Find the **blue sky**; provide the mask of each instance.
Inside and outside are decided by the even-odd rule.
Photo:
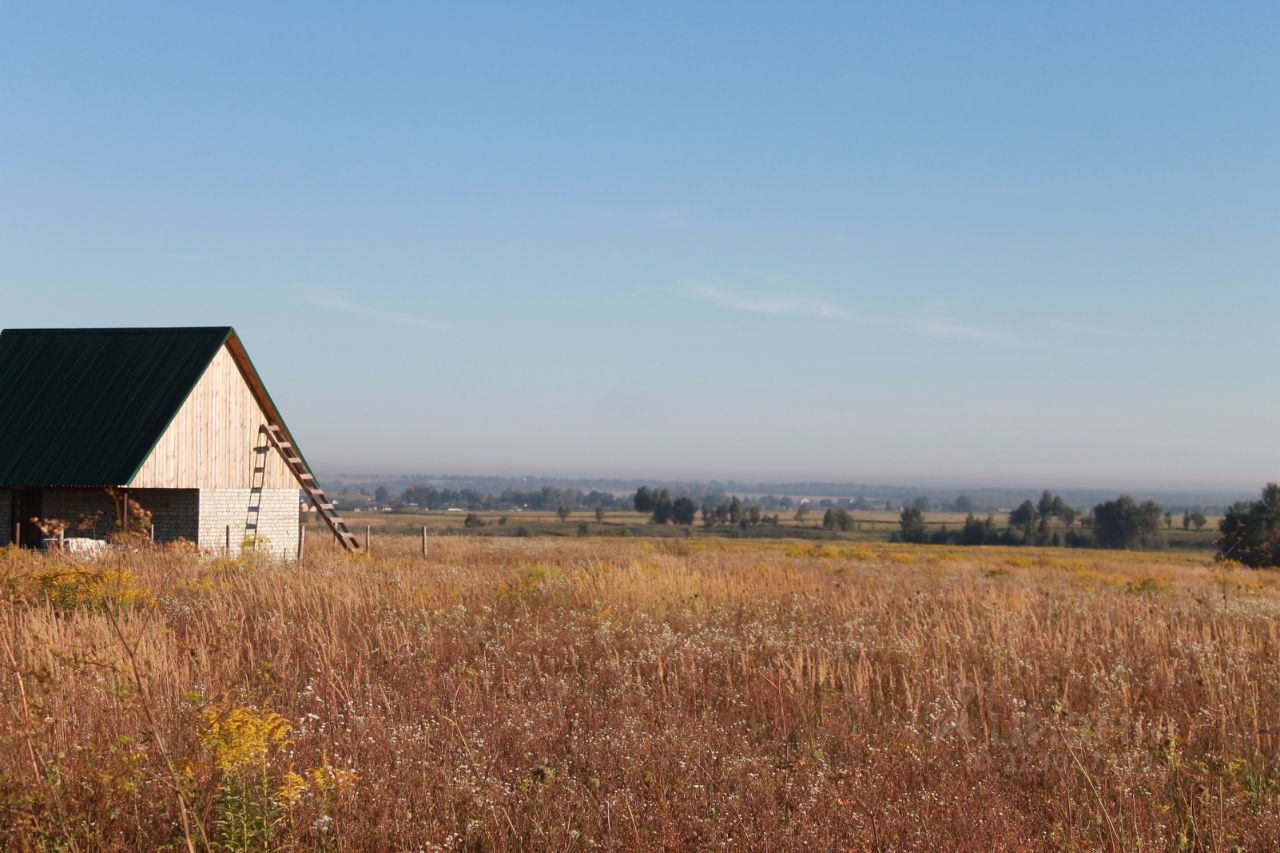
[[[1279,318],[1280,314],[1280,8],[1272,4],[708,4],[417,4],[365,6],[109,4],[7,6],[0,40],[0,326],[235,324],[312,461],[324,472],[425,472],[845,480],[977,484],[1249,486],[1280,477]]]

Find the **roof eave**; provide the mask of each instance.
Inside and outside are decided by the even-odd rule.
[[[318,478],[305,457],[298,442],[287,425],[270,395],[253,362],[235,330],[231,328],[225,344],[232,354],[233,358],[250,388],[255,398],[272,423],[279,426],[301,460],[306,471],[311,475],[318,484]]]

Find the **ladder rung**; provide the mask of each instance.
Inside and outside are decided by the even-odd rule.
[[[290,467],[297,478],[303,490],[316,509],[333,531],[345,550],[352,551],[359,551],[359,542],[337,515],[335,506],[319,486],[313,474],[306,469],[304,462],[278,425],[270,424],[262,424],[259,431],[266,433],[270,442]],[[262,467],[255,467],[254,472],[265,474],[265,461]],[[265,446],[260,452],[266,452]]]

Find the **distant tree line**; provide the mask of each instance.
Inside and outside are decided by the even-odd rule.
[[[992,514],[982,521],[969,513],[961,530],[927,532],[922,511],[913,505],[902,509],[898,538],[903,541],[971,545],[1057,545],[1119,549],[1157,549],[1165,546],[1165,531],[1174,528],[1175,517],[1151,500],[1139,503],[1127,495],[1097,504],[1082,517],[1046,489],[1037,504],[1027,500],[1009,514],[1007,527],[1000,531]],[[1228,508],[1219,525],[1216,556],[1220,560],[1231,560],[1252,568],[1280,567],[1280,484],[1268,483],[1262,490],[1259,500],[1239,502]],[[1203,511],[1185,509],[1180,522],[1183,530],[1202,530],[1208,523]]]
[[[1263,489],[1259,500],[1250,502],[1239,502],[1230,507],[1220,523],[1217,555],[1220,560],[1232,560],[1253,568],[1280,567],[1280,485],[1269,483]]]
[[[702,496],[698,511],[705,527],[739,527],[743,529],[761,525],[778,524],[781,518],[779,511],[795,511],[796,521],[805,521],[813,505],[824,511],[822,527],[829,530],[852,530],[854,525],[850,511],[871,511],[893,508],[893,502],[864,497],[831,499],[824,498],[811,505],[807,499],[796,500],[789,496],[766,495],[747,499],[720,491],[712,491]],[[667,516],[661,496],[671,497],[670,490],[641,486],[632,500],[637,511],[652,514],[654,510],[650,502],[657,502],[659,523],[674,520]],[[944,501],[935,506],[928,497],[919,497],[908,503],[922,511],[969,512],[975,508],[973,501],[964,495],[952,501]],[[696,503],[698,494],[681,494]]]
[[[926,495],[902,503],[897,541],[961,545],[1052,546],[1123,549],[1157,549],[1166,546],[1165,533],[1179,521],[1151,500],[1139,503],[1126,494],[1083,511],[1068,505],[1061,497],[1046,489],[1037,501],[1027,500],[1008,513],[1006,526],[999,525],[993,512],[979,519],[972,501],[963,495],[936,507]],[[414,484],[394,498],[386,487],[377,488],[376,501],[401,508],[411,504],[427,510],[458,508],[474,512],[522,508],[557,512],[563,522],[573,510],[594,510],[597,522],[603,520],[607,511],[633,509],[649,515],[654,524],[694,525],[700,517],[703,526],[746,529],[780,524],[780,515],[765,510],[796,507],[795,520],[804,522],[810,511],[809,501],[769,495],[748,500],[716,490],[703,495],[700,506],[693,496],[642,486],[630,497],[607,492],[548,486],[529,492],[508,489],[496,495],[469,488],[453,489]],[[1217,557],[1253,567],[1280,566],[1280,485],[1269,483],[1258,501],[1236,503],[1228,508],[1220,526]],[[870,499],[819,500],[817,507],[825,509],[820,526],[827,531],[851,531],[856,525],[850,510],[878,509]],[[960,528],[929,531],[924,513],[934,511],[969,511]],[[1209,521],[1200,509],[1184,508],[1179,523],[1183,530],[1202,530]],[[481,526],[482,518],[468,516],[468,526]]]
[[[455,508],[477,511],[523,508],[538,511],[583,510],[600,508],[606,510],[626,510],[631,502],[629,498],[595,490],[585,493],[577,489],[561,489],[549,486],[530,492],[506,490],[496,495],[483,493],[474,489],[457,490],[424,485],[415,485],[408,488],[396,499],[385,498],[379,501],[402,507],[412,504],[424,509],[435,510]]]
[[[668,489],[654,491],[642,486],[637,491],[632,500],[635,511],[650,514],[652,522],[656,524],[673,523],[679,525],[690,525],[694,523],[698,509],[697,504],[688,496],[673,497]]]
[[[960,529],[928,532],[922,509],[917,505],[905,506],[901,512],[897,538],[901,541],[961,545],[1060,546],[1083,548],[1138,549],[1157,549],[1165,546],[1163,530],[1172,526],[1172,517],[1151,499],[1141,503],[1126,495],[1096,505],[1084,515],[1048,490],[1044,490],[1038,502],[1027,500],[1007,514],[1007,525],[1002,530],[991,513],[982,520],[969,513]],[[1191,514],[1185,514],[1184,526],[1189,527],[1197,523]],[[1197,530],[1205,525],[1204,516],[1199,515]]]
[[[744,529],[764,525],[777,525],[781,519],[778,514],[765,515],[765,501],[745,502],[737,496],[726,496],[722,494],[705,496],[700,507],[690,496],[684,495],[674,498],[668,489],[652,489],[642,485],[631,499],[636,512],[649,514],[653,524],[693,525],[700,515],[704,527],[733,527]]]
[[[896,506],[905,507],[913,507],[923,513],[932,511],[943,512],[976,512],[979,508],[974,500],[964,494],[952,499],[935,500],[927,496],[919,496],[912,499],[895,503],[892,498],[881,499],[862,496],[856,498],[822,499],[816,502],[819,508],[851,511],[870,511],[879,510],[892,511]]]
[[[851,514],[845,508],[839,508],[829,507],[824,514],[822,522],[823,528],[827,530],[840,531],[848,531],[854,529],[854,520]]]

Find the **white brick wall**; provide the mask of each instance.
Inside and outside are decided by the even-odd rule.
[[[202,549],[222,552],[225,547],[228,526],[231,532],[231,556],[238,556],[243,541],[254,535],[253,523],[257,522],[258,551],[286,559],[296,558],[298,544],[300,489],[264,489],[260,497],[260,512],[255,513],[250,510],[259,500],[252,489],[204,489],[199,492],[199,544]]]
[[[152,514],[157,541],[166,542],[181,538],[197,543],[203,549],[220,552],[224,550],[227,526],[231,528],[231,556],[237,556],[245,539],[253,535],[254,512],[249,511],[256,497],[251,489],[200,490],[129,489],[129,497]],[[296,557],[298,542],[300,491],[295,489],[270,489],[262,491],[257,523],[259,550],[287,559]],[[68,535],[84,535],[105,538],[116,530],[116,506],[103,489],[45,489],[41,495],[43,517],[65,520],[70,528],[83,518],[96,519],[94,529],[84,533],[74,533],[69,528]],[[0,546],[8,545],[12,537],[12,492],[0,489]]]

